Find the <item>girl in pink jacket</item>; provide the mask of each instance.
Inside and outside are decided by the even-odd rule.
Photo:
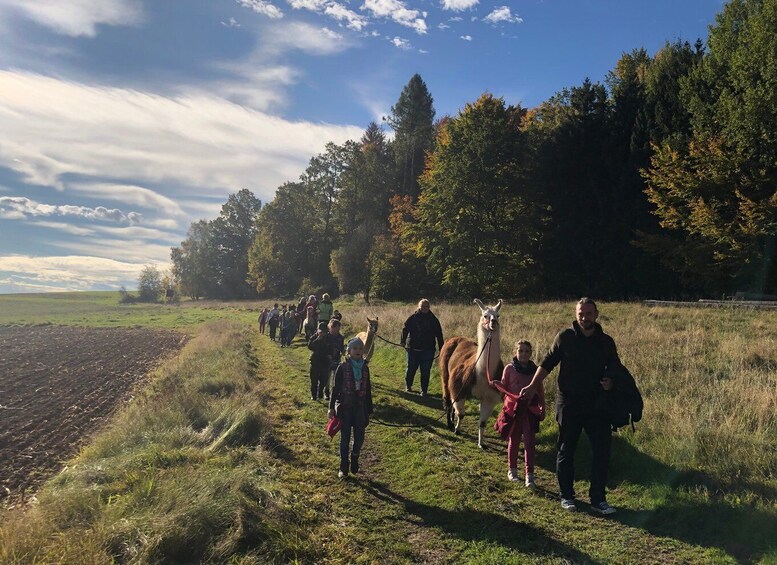
[[[513,481],[520,481],[517,466],[519,447],[522,440],[524,445],[525,486],[529,488],[536,488],[534,473],[535,451],[535,436],[539,429],[539,422],[544,419],[545,413],[544,391],[541,385],[532,399],[520,397],[518,392],[530,383],[537,367],[531,360],[533,346],[526,340],[521,340],[516,343],[515,356],[510,364],[505,366],[501,381],[492,381],[492,385],[505,395],[502,409],[495,426],[504,439],[508,439],[508,480]]]

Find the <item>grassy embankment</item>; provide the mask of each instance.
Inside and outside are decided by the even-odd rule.
[[[450,435],[439,420],[439,397],[425,399],[402,392],[403,352],[380,341],[373,363],[377,420],[409,427],[370,426],[363,459],[364,471],[358,480],[336,480],[336,445],[323,436],[324,406],[309,401],[305,347],[282,350],[267,340],[234,327],[204,331],[179,360],[161,369],[145,397],[134,404],[64,473],[50,482],[24,518],[8,514],[0,531],[0,559],[46,562],[59,558],[69,562],[192,560],[247,562],[281,561],[322,562],[608,562],[615,563],[772,561],[776,559],[774,372],[775,315],[770,313],[682,310],[650,310],[634,305],[601,305],[604,327],[616,338],[622,358],[637,376],[646,398],[645,418],[635,434],[619,432],[614,450],[609,501],[621,509],[615,519],[602,519],[583,512],[569,516],[558,508],[553,470],[554,423],[545,422],[539,441],[538,496],[505,481],[505,446],[491,435],[487,452],[475,448],[476,404],[471,404],[462,437]],[[516,336],[528,337],[541,352],[572,314],[569,304],[543,304],[503,309],[503,359]],[[382,335],[395,342],[410,307],[395,305],[364,307],[342,304],[346,320],[363,320],[367,314],[380,316]],[[447,335],[473,335],[478,310],[473,306],[436,306]],[[587,447],[580,445],[578,492],[587,491]],[[431,393],[440,393],[435,370]],[[249,338],[259,355],[245,345]]]

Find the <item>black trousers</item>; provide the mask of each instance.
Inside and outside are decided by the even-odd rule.
[[[581,411],[569,406],[557,407],[557,420],[560,426],[556,468],[561,497],[569,499],[575,498],[574,485],[574,456],[581,433],[584,429],[592,446],[592,457],[591,480],[589,492],[590,501],[594,505],[606,500],[605,490],[607,482],[612,439],[610,422],[601,415]]]
[[[311,396],[313,398],[322,398],[324,395],[325,389],[328,393],[329,367],[328,361],[323,365],[310,365]]]

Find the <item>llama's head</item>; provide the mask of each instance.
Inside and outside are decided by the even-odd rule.
[[[483,329],[487,331],[495,331],[499,325],[499,311],[502,305],[502,300],[500,299],[495,306],[485,306],[479,299],[475,299],[474,302],[480,309],[482,314],[480,324]]]
[[[372,333],[377,334],[378,328],[378,320],[377,316],[374,320],[368,318],[367,316],[368,326],[368,332]]]

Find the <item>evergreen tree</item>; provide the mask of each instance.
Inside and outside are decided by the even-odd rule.
[[[433,105],[433,99],[420,75],[415,74],[403,89],[397,102],[391,109],[391,114],[386,120],[395,132],[394,148],[398,170],[398,185],[397,194],[408,195],[417,200],[419,193],[418,178],[424,169],[425,153],[432,149],[434,137],[434,121],[435,111]]]

